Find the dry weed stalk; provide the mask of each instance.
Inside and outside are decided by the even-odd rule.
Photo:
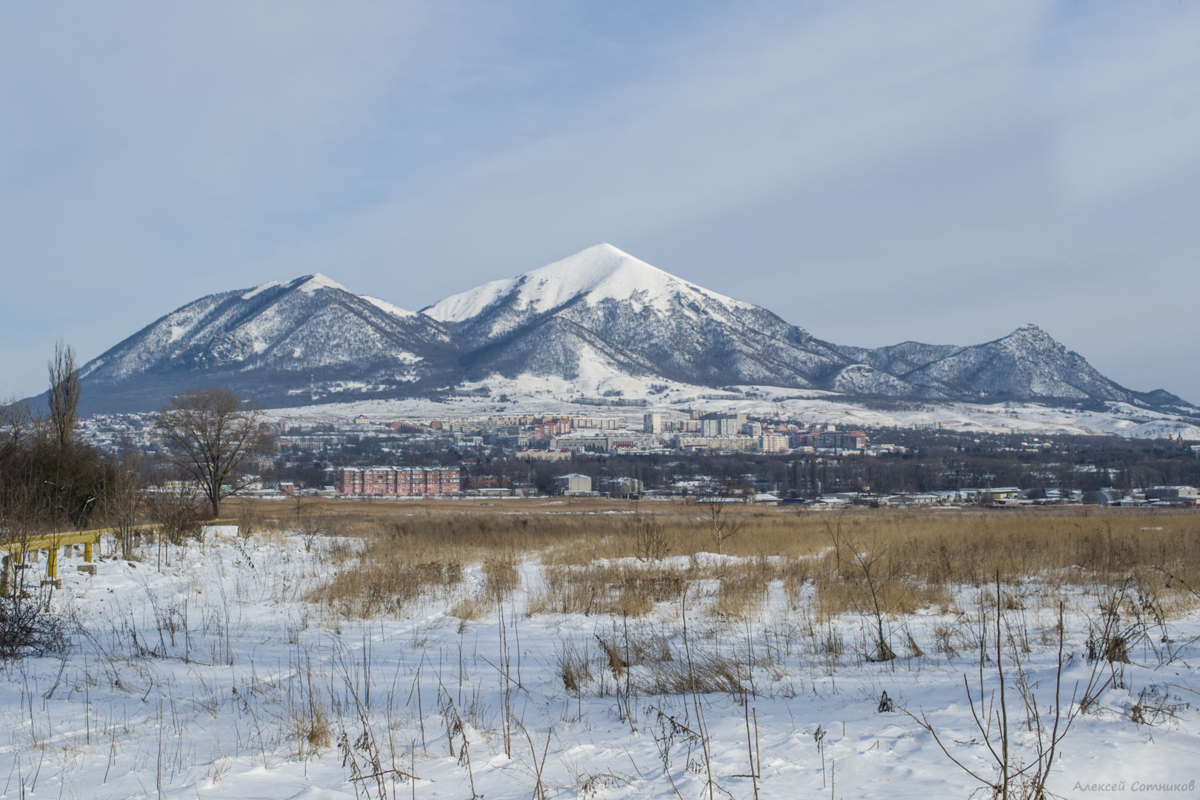
[[[963,675],[964,688],[973,721],[996,771],[994,778],[985,777],[952,754],[924,712],[918,715],[901,706],[901,711],[930,734],[944,755],[961,770],[984,786],[999,800],[1044,800],[1049,796],[1046,787],[1060,744],[1083,709],[1083,704],[1076,705],[1074,691],[1064,713],[1061,692],[1064,661],[1063,647],[1064,637],[1062,604],[1058,609],[1058,635],[1053,704],[1048,711],[1042,709],[1015,640],[1010,634],[1007,641],[1010,654],[1006,659],[1003,629],[1005,609],[998,573],[995,582],[993,629],[989,640],[984,608],[981,604],[977,690],[973,692],[967,676]],[[1016,669],[1016,683],[1025,712],[1024,726],[1032,735],[1033,757],[1025,764],[1013,752],[1005,669],[1006,660]],[[997,687],[990,695],[985,691],[985,669],[990,650]],[[1093,669],[1093,679],[1084,691],[1085,696],[1093,690],[1094,677],[1097,673]]]

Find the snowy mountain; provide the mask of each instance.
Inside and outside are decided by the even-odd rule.
[[[487,381],[542,375],[565,380],[576,394],[594,393],[607,381],[624,378],[706,387],[753,385],[829,391],[859,397],[979,402],[1030,400],[1075,406],[1119,402],[1151,408],[1190,406],[1167,392],[1137,393],[1111,381],[1035,326],[1025,326],[994,342],[965,347],[910,342],[877,349],[846,347],[823,341],[765,309],[716,293],[664,272],[606,243],[516,277],[490,282],[415,312],[353,293],[321,274],[202,298],[155,322],[83,367],[89,405],[98,408],[153,408],[175,392],[197,385],[225,385],[268,405],[285,406],[356,397],[430,396],[452,393],[465,384],[486,392]]]
[[[715,293],[666,273],[604,243],[540,269],[507,280],[491,282],[428,307],[422,312],[441,322],[468,345],[462,361],[465,376],[479,381],[489,373],[551,375],[574,379],[598,361],[615,372],[705,386],[751,384],[827,390],[844,394],[968,401],[1037,400],[1078,403],[1113,401],[1156,404],[1181,402],[1169,394],[1152,398],[1120,387],[1034,326],[1025,326],[1000,340],[970,347],[909,343],[877,349],[843,347],[821,340],[763,308]]]
[[[922,387],[945,397],[971,402],[993,402],[997,400],[1036,400],[1071,404],[1119,402],[1150,407],[1189,407],[1181,398],[1162,390],[1146,393],[1130,390],[1106,378],[1077,353],[1069,350],[1035,325],[1026,324],[1005,337],[982,344],[962,347],[911,342],[877,349],[841,348],[847,355],[859,358],[876,369],[895,376],[907,386]]]
[[[490,372],[504,374],[553,374],[570,379],[579,376],[584,352],[595,352],[622,373],[700,385],[760,383],[814,388],[842,359],[835,349],[764,309],[710,291],[673,276],[604,243],[540,269],[506,281],[497,281],[446,299],[423,310],[463,340],[469,350],[461,362],[467,376],[478,380]]]
[[[911,384],[935,386],[965,398],[972,394],[1079,400],[1104,400],[1128,402],[1136,400],[1136,394],[1113,383],[1098,372],[1080,355],[1067,349],[1039,328],[1031,324],[1023,326],[1007,336],[989,343],[958,349],[904,373],[903,379]]]
[[[310,401],[313,385],[356,387],[413,385],[439,371],[454,347],[443,326],[428,317],[374,298],[358,296],[318,273],[283,284],[272,282],[251,289],[209,295],[166,315],[85,365],[82,370],[87,406],[97,408],[143,409],[157,407],[173,394],[195,386],[226,386],[264,401],[292,404]]]

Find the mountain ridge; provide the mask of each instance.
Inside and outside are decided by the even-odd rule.
[[[1194,408],[1163,389],[1136,393],[1109,379],[1035,325],[1028,324],[990,342],[963,346],[906,342],[879,348],[843,346],[824,341],[764,308],[700,287],[605,243],[512,278],[491,281],[415,311],[353,292],[322,273],[201,297],[156,320],[82,367],[88,408],[155,408],[175,393],[194,386],[225,385],[266,405],[291,406],[339,398],[429,396],[496,376],[545,375],[581,382],[583,375],[625,375],[699,386],[758,385],[829,391],[852,396],[976,402],[1027,400],[1072,405],[1123,402],[1148,407]],[[579,385],[581,395],[596,388]]]

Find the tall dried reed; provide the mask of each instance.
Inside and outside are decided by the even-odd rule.
[[[308,506],[305,512],[328,519],[330,530],[364,541],[357,560],[334,572],[329,585],[312,596],[314,600],[352,606],[360,614],[405,604],[425,592],[454,586],[465,563],[483,565],[487,594],[507,595],[517,586],[519,561],[541,559],[545,585],[529,587],[531,611],[640,614],[678,595],[682,582],[713,576],[722,582],[715,593],[717,610],[734,617],[754,610],[759,589],[780,579],[793,606],[803,602],[806,586],[813,586],[822,613],[834,615],[867,605],[862,567],[856,555],[870,555],[880,581],[880,605],[897,614],[924,607],[947,607],[954,586],[983,586],[999,575],[1006,585],[1032,578],[1046,583],[1119,585],[1129,581],[1171,606],[1188,607],[1196,598],[1183,587],[1200,588],[1200,516],[1190,511],[1058,509],[923,511],[853,509],[843,512],[796,511],[750,505],[730,510],[744,521],[739,536],[725,543],[726,556],[749,557],[757,576],[690,574],[677,561],[641,561],[641,567],[619,566],[644,555],[631,524],[632,503],[589,500],[563,507],[540,499],[485,506],[466,501],[376,502],[320,501]],[[658,503],[653,512],[676,557],[712,550],[710,521],[696,504]],[[289,530],[296,510],[263,503],[252,512],[258,529]]]

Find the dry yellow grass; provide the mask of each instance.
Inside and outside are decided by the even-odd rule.
[[[486,599],[478,595],[468,595],[455,602],[448,611],[449,615],[464,621],[472,621],[481,619],[488,607]]]
[[[528,614],[551,613],[611,614],[636,617],[650,613],[656,603],[676,601],[694,576],[691,571],[669,566],[657,565],[648,568],[617,563],[601,563],[585,566],[559,565],[544,567],[542,585],[534,588],[529,595],[526,610]]]
[[[365,541],[359,565],[343,569],[314,600],[355,607],[358,612],[399,607],[421,593],[456,584],[463,564],[483,565],[488,595],[506,596],[517,586],[517,562],[540,558],[546,586],[530,587],[532,611],[645,613],[654,603],[675,598],[689,581],[716,577],[715,610],[734,618],[754,609],[769,582],[780,579],[793,606],[802,602],[806,586],[814,586],[821,614],[838,614],[871,603],[863,563],[878,580],[876,598],[888,613],[903,613],[924,607],[948,607],[951,587],[989,585],[997,576],[1008,585],[1033,577],[1045,583],[1119,585],[1127,581],[1176,610],[1192,606],[1200,589],[1200,513],[1186,511],[1121,509],[1048,509],[925,511],[859,510],[820,512],[749,506],[732,511],[746,519],[740,534],[724,544],[725,554],[752,558],[724,571],[640,569],[610,565],[611,560],[636,557],[630,502],[602,500],[571,501],[526,500],[486,504],[472,501],[305,501],[304,511],[327,521],[329,530]],[[670,537],[672,554],[685,556],[713,550],[711,525],[702,505],[676,503],[641,503],[640,513],[651,513]],[[296,518],[295,503],[230,502],[232,514],[252,519],[256,530],[287,530]]]

